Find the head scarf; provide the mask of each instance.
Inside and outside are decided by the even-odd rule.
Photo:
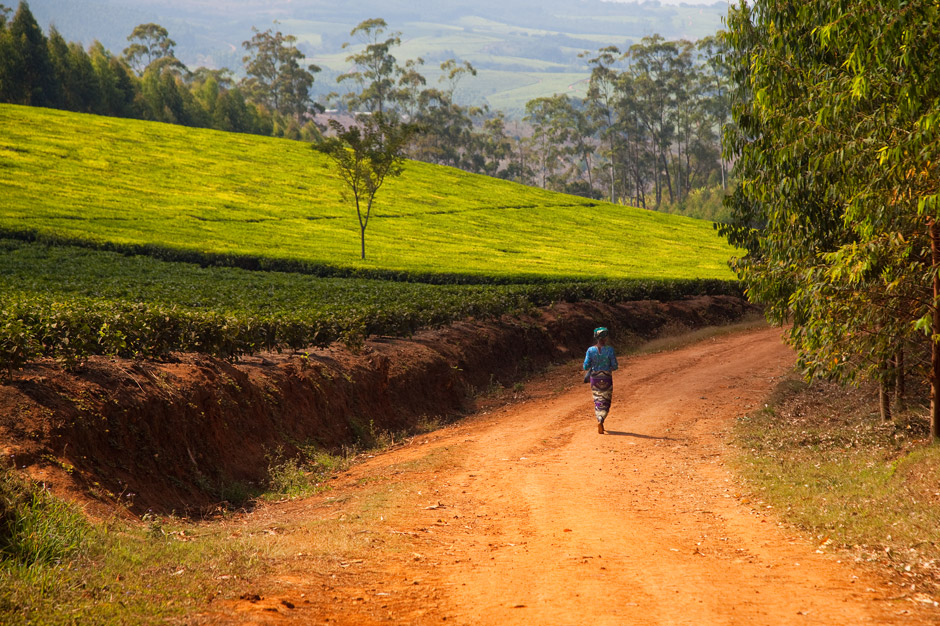
[[[594,330],[594,339],[606,338],[608,335],[608,329],[605,327],[599,327]]]

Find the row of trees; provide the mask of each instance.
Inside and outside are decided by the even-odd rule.
[[[708,186],[726,186],[727,175],[720,151],[720,133],[730,117],[728,69],[723,60],[723,41],[709,36],[695,44],[688,41],[667,41],[653,34],[622,52],[614,46],[603,48],[589,62],[591,73],[587,98],[579,100],[563,95],[528,102],[526,119],[532,124],[535,153],[539,156],[535,167],[541,186],[604,197],[611,201],[652,208],[685,202],[692,190]]]
[[[867,378],[880,382],[884,417],[891,417],[891,395],[903,400],[904,378],[912,372],[931,383],[931,436],[940,442],[940,120],[940,6],[933,0],[817,0],[798,3],[767,0],[735,7],[729,15],[728,56],[735,86],[732,131],[726,135],[726,157],[736,160],[740,184],[728,203],[734,218],[722,230],[731,243],[747,251],[736,263],[751,298],[764,303],[773,321],[793,323],[787,337],[798,352],[800,364],[807,374],[851,381]]]
[[[422,129],[410,146],[410,157],[571,193],[653,208],[685,202],[693,190],[708,186],[725,187],[728,175],[721,155],[719,134],[730,118],[728,69],[723,60],[723,40],[711,37],[694,44],[687,41],[668,42],[659,36],[647,37],[624,52],[609,46],[588,61],[592,69],[587,98],[581,99],[561,95],[533,100],[526,107],[525,125],[515,134],[509,133],[506,118],[483,107],[463,107],[453,97],[460,80],[477,73],[469,63],[443,62],[438,87],[428,87],[420,58],[399,63],[394,53],[402,34],[388,31],[383,19],[365,20],[350,33],[363,43],[362,51],[346,58],[353,68],[338,80],[355,84],[356,90],[336,99],[345,109],[395,117],[415,124]]]
[[[302,65],[303,55],[296,47],[294,38],[272,30],[261,32],[255,30],[252,38],[244,43],[246,77],[238,82],[228,69],[215,70],[201,68],[191,71],[174,55],[175,43],[164,28],[156,24],[138,25],[128,38],[129,44],[122,55],[114,55],[97,41],[87,49],[76,43],[69,43],[53,28],[45,37],[25,1],[21,2],[15,14],[0,4],[0,102],[49,107],[112,116],[144,119],[231,131],[298,137],[315,134],[306,116],[313,106],[308,94],[318,68]]]

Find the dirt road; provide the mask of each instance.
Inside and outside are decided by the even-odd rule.
[[[753,500],[727,469],[726,431],[734,417],[758,406],[793,362],[793,354],[781,344],[779,331],[766,329],[713,338],[674,351],[626,358],[615,376],[614,402],[605,436],[597,434],[588,390],[576,372],[561,368],[526,386],[526,399],[465,420],[355,466],[326,496],[270,507],[252,514],[298,556],[283,560],[268,578],[254,582],[257,591],[236,602],[216,602],[195,621],[212,623],[409,624],[832,624],[929,624],[938,614],[897,595],[896,590],[779,524],[772,510]]]

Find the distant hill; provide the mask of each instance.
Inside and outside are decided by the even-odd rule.
[[[470,61],[481,72],[477,78],[463,82],[459,95],[463,101],[518,113],[529,99],[561,92],[581,94],[587,73],[578,53],[610,45],[627,46],[645,36],[657,33],[668,39],[697,39],[717,32],[727,11],[727,1],[706,5],[667,5],[654,1],[638,3],[591,0],[480,0],[469,4],[429,0],[364,0],[350,3],[316,0],[297,2],[290,0],[31,0],[30,7],[44,29],[53,23],[66,38],[89,44],[96,39],[117,54],[127,45],[126,37],[138,23],[155,22],[166,27],[177,44],[177,56],[189,66],[226,67],[240,72],[243,53],[241,43],[251,37],[253,26],[265,31],[277,19],[283,32],[296,35],[305,54],[325,70],[314,87],[320,95],[336,89],[335,76],[344,70],[347,51],[340,48],[349,39],[349,31],[364,18],[381,17],[404,35],[399,60],[420,57],[426,60],[429,78],[440,61],[452,58]]]

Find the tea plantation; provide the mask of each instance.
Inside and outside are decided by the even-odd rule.
[[[56,356],[72,363],[90,354],[160,356],[174,350],[198,350],[228,357],[264,349],[298,349],[339,339],[355,340],[369,333],[401,334],[468,316],[494,315],[555,301],[588,298],[610,301],[738,290],[726,262],[734,252],[716,234],[709,223],[550,192],[440,166],[409,162],[403,175],[381,189],[367,233],[367,261],[358,259],[358,222],[326,160],[306,143],[0,104],[0,292],[0,368],[10,369],[38,356]]]

